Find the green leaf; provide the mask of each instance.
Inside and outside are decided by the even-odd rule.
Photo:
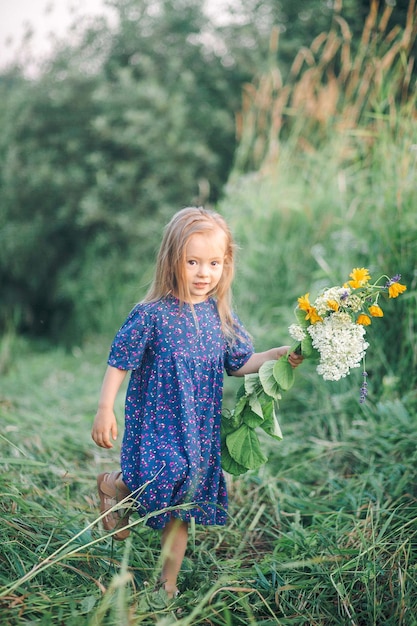
[[[250,395],[252,393],[256,393],[260,386],[259,374],[255,373],[251,373],[253,374],[249,374],[245,375],[244,381],[244,385],[246,393],[246,394]]]
[[[282,440],[283,436],[281,430],[277,416],[276,411],[278,407],[277,403],[273,399],[267,406],[264,406],[264,420],[260,427],[270,436],[278,440]]]
[[[261,418],[261,421],[263,421],[263,412],[261,404],[259,398],[256,394],[251,394],[248,398],[248,403],[250,407],[250,408],[253,412],[254,413]]]
[[[246,392],[244,384],[241,384],[236,393],[236,401],[240,400],[242,397],[246,395]]]
[[[227,413],[222,413],[221,422],[220,432],[221,440],[225,440],[226,436],[237,428],[235,424],[233,423],[233,419],[229,417]]]
[[[274,367],[276,363],[275,359],[270,361],[266,361],[260,368],[259,371],[259,378],[261,382],[263,389],[267,395],[275,399],[281,399],[280,387],[277,381],[274,376]]]
[[[306,317],[306,312],[302,310],[297,307],[295,310],[295,316],[299,325],[303,328],[307,328],[310,324],[310,321],[305,319]]]
[[[254,412],[248,407],[246,411],[242,414],[242,423],[246,424],[248,426],[253,429],[259,426],[263,423],[264,419],[263,417],[263,413],[262,412],[262,417],[258,415],[258,414]]]
[[[241,465],[242,465],[249,469],[256,469],[265,463],[268,459],[262,452],[257,434],[254,430],[245,424],[243,423],[241,427],[226,437],[226,444],[231,457]]]
[[[274,363],[273,374],[279,386],[285,391],[291,388],[294,382],[294,370],[288,361],[286,357],[283,357]]]
[[[302,353],[301,352],[301,342],[299,341],[295,341],[294,343],[290,345],[290,347],[288,351],[288,353],[296,352],[298,354]]]
[[[241,415],[248,403],[248,397],[245,395],[241,395],[239,399],[238,399],[234,408],[232,417],[233,423],[237,426],[241,421]]]
[[[305,338],[301,341],[301,352],[303,356],[303,357],[308,358],[312,356],[314,354],[315,350],[312,344],[312,340],[309,334],[307,334]]]
[[[248,471],[248,468],[236,462],[231,456],[228,450],[225,439],[221,447],[221,461],[222,469],[232,475],[237,476],[243,474]]]

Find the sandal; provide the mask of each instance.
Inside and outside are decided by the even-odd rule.
[[[130,535],[130,529],[124,527],[129,524],[129,510],[125,508],[121,508],[117,510],[113,510],[116,505],[121,501],[128,496],[130,492],[127,487],[122,489],[115,483],[121,476],[121,471],[112,471],[114,472],[100,474],[97,478],[97,485],[100,502],[100,508],[101,514],[107,513],[102,519],[103,526],[106,531],[113,531],[120,527],[121,530],[113,534],[112,538],[119,541],[125,540]]]

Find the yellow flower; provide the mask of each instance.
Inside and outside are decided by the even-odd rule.
[[[317,309],[309,302],[309,293],[306,293],[305,295],[298,298],[298,305],[299,309],[306,312],[305,320],[310,320],[311,325],[323,320],[318,314]]]
[[[369,281],[371,277],[369,274],[369,270],[364,268],[354,268],[350,274],[351,279],[348,283],[350,287],[356,289],[362,287]]]
[[[356,323],[361,325],[366,326],[371,324],[371,320],[369,316],[365,314],[360,314],[357,319],[357,321]]]
[[[390,299],[391,298],[395,298],[397,297],[407,289],[407,287],[397,282],[393,282],[389,287],[388,290]]]
[[[298,305],[301,310],[307,311],[310,309],[311,305],[309,301],[309,293],[306,293],[305,295],[298,298]]]
[[[305,319],[310,321],[311,324],[314,324],[318,322],[322,322],[323,321],[322,317],[318,314],[316,308],[312,306],[311,305],[307,312]]]
[[[373,317],[383,317],[384,314],[381,308],[376,304],[373,305],[368,308],[370,315]]]
[[[339,305],[337,301],[333,300],[328,300],[327,302],[327,306],[332,310],[336,312],[339,310]]]

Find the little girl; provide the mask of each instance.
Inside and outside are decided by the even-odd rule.
[[[131,494],[140,515],[145,516],[148,526],[161,530],[162,558],[161,583],[170,598],[177,593],[177,578],[185,554],[190,520],[203,525],[224,525],[227,517],[227,495],[225,481],[221,468],[220,439],[221,408],[224,370],[235,377],[257,372],[264,361],[278,359],[287,353],[288,345],[255,354],[249,335],[231,309],[231,287],[234,271],[234,244],[227,224],[219,214],[200,208],[187,208],[178,212],[167,225],[159,252],[153,283],[145,299],[134,308],[117,334],[112,345],[91,436],[98,446],[111,448],[118,434],[113,402],[127,371],[131,371],[125,406],[125,428],[121,452],[121,471],[100,474],[97,479],[100,502],[104,528],[115,532],[112,536],[120,541],[129,535],[128,516],[109,509]],[[302,357],[292,353],[288,359],[294,368],[301,362]]]

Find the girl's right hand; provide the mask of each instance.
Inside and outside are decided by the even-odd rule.
[[[106,448],[112,448],[113,444],[111,440],[116,441],[118,432],[116,418],[114,412],[111,410],[100,409],[99,407],[94,420],[91,435],[94,441],[99,447]]]

